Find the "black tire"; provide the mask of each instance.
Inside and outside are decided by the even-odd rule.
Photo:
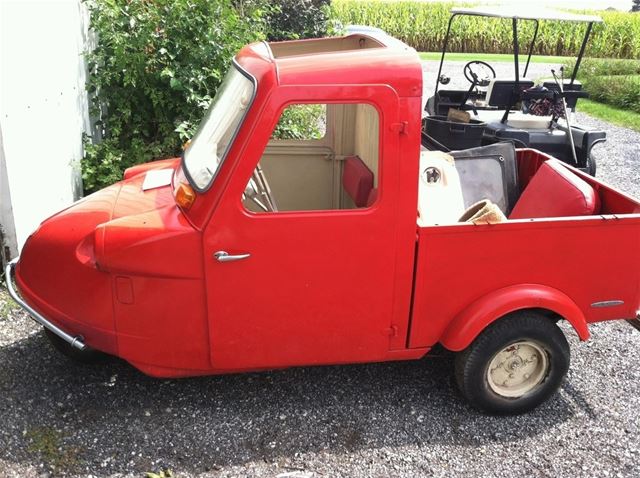
[[[597,161],[596,156],[593,151],[594,150],[591,150],[587,158],[586,170],[587,174],[591,175],[592,177],[596,177],[597,167]]]
[[[521,311],[501,318],[480,334],[468,348],[457,354],[455,362],[455,375],[458,386],[462,394],[472,406],[486,413],[503,415],[524,413],[533,409],[551,397],[559,388],[569,368],[570,362],[570,349],[564,334],[552,320],[540,314],[530,311]],[[519,396],[505,396],[511,392],[498,393],[507,382],[500,384],[492,383],[495,371],[499,369],[498,374],[513,370],[514,362],[519,362],[515,367],[527,367],[531,364],[536,367],[535,377],[541,377],[529,385],[531,389]],[[537,346],[539,352],[546,354],[546,363],[544,356],[540,356],[539,362],[527,359],[523,361],[517,350],[521,346],[526,352]],[[489,368],[495,358],[499,364],[490,373]],[[501,363],[499,353],[512,355]],[[506,350],[520,342],[514,351]],[[523,379],[528,380],[526,373]]]
[[[105,359],[106,355],[103,353],[94,349],[86,348],[81,351],[75,348],[52,332],[45,328],[44,331],[45,335],[54,348],[64,355],[68,358],[76,362],[84,364],[91,364],[99,362]]]

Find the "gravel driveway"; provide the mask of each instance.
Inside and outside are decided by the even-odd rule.
[[[452,385],[452,356],[443,352],[417,362],[293,369],[275,372],[165,381],[147,378],[115,358],[98,366],[84,367],[71,363],[54,351],[34,324],[23,313],[10,307],[3,292],[0,296],[0,477],[71,476],[144,476],[144,472],[171,468],[176,476],[360,477],[415,476],[490,477],[494,476],[565,477],[609,476],[632,477],[640,476],[640,370],[637,359],[640,348],[640,333],[623,322],[592,325],[593,340],[581,344],[566,327],[572,350],[572,366],[560,393],[534,412],[523,416],[502,418],[484,416],[469,408]],[[608,125],[581,115],[580,122],[605,127],[610,139],[601,149],[600,176],[626,191],[640,197],[640,134]]]

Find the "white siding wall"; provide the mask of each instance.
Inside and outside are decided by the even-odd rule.
[[[12,256],[16,254],[28,236],[42,220],[73,202],[81,193],[79,162],[82,156],[82,133],[89,130],[88,102],[85,87],[86,71],[82,53],[86,49],[88,20],[86,9],[79,0],[51,1],[0,0],[0,202],[0,221]]]

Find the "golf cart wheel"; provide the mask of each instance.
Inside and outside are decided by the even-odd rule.
[[[88,347],[81,351],[73,347],[68,343],[49,330],[45,328],[44,332],[47,338],[54,348],[71,360],[85,364],[90,364],[98,362],[104,359],[106,356],[105,354],[96,350],[88,348]]]
[[[530,411],[545,401],[557,391],[569,368],[570,358],[569,346],[563,333],[556,324],[543,315],[530,311],[521,311],[504,317],[492,324],[474,340],[470,346],[456,356],[455,370],[457,383],[462,394],[475,408],[490,414],[517,414]]]
[[[593,177],[596,177],[597,163],[596,156],[593,151],[590,151],[588,157],[587,156],[586,172]]]

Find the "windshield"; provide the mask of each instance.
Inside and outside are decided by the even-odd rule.
[[[187,175],[196,189],[202,191],[209,187],[227,153],[229,148],[253,98],[255,89],[253,81],[239,71],[238,67],[234,63],[220,87],[206,115],[184,153],[184,164]]]

